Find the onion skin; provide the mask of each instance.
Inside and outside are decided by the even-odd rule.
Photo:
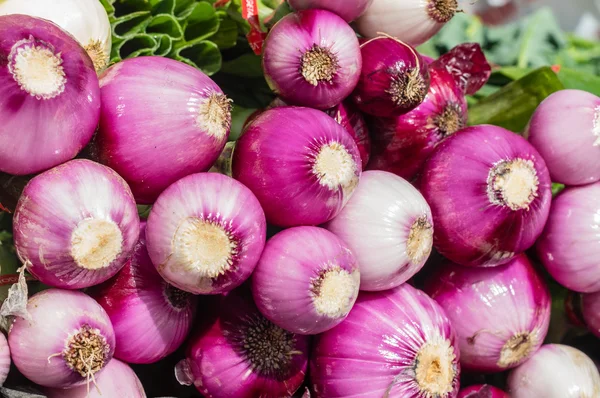
[[[350,22],[354,20],[364,13],[371,4],[373,0],[355,0],[350,2],[346,0],[289,0],[289,3],[292,8],[296,10],[313,9],[313,8],[324,9],[332,12],[344,19],[346,22]]]
[[[511,398],[508,394],[501,390],[497,388],[490,385],[484,384],[486,385],[477,385],[471,386],[461,389],[458,395],[458,398]]]
[[[458,347],[451,324],[440,307],[425,294],[406,283],[396,288],[376,293],[362,292],[346,320],[336,327],[316,337],[311,357],[310,382],[316,397],[386,396],[418,397],[427,395],[419,391],[418,385],[412,372],[418,350],[428,343],[443,347],[454,357],[449,364],[454,376],[443,386],[448,388],[448,392],[437,395],[441,398],[456,397],[459,387],[459,375],[460,371]]]
[[[588,328],[592,333],[598,337],[600,337],[600,292],[594,293],[582,294],[582,315],[585,323]]]
[[[590,93],[579,90],[561,90],[550,95],[537,108],[530,121],[525,134],[532,145],[538,150],[545,160],[551,175],[552,181],[568,185],[582,185],[592,183],[600,180],[600,98]]]
[[[359,152],[354,141],[347,131],[323,112],[313,109],[297,107],[279,107],[263,112],[249,125],[237,143],[233,156],[232,176],[251,189],[262,205],[268,222],[275,225],[284,227],[304,225],[319,225],[329,220],[338,214],[350,197],[355,188],[361,173],[361,161]],[[318,154],[327,143],[339,144],[344,155],[343,169],[343,179],[338,178],[340,173],[334,173],[326,179],[337,179],[331,188],[314,170]]]
[[[118,174],[109,168],[88,160],[76,159],[63,164],[36,176],[27,184],[19,200],[14,214],[13,233],[17,253],[29,272],[43,283],[51,286],[69,289],[78,289],[98,284],[115,275],[121,268],[131,253],[139,235],[139,219],[135,202],[128,186]],[[98,226],[86,228],[84,224],[88,221],[108,223],[114,230],[114,241],[108,241]],[[75,254],[75,238],[81,229],[80,238],[88,238],[89,242],[80,244],[82,259],[78,260]],[[97,257],[98,250],[112,250],[113,259]]]
[[[9,372],[11,363],[10,350],[7,339],[4,334],[0,333],[0,386],[2,386],[6,380]]]
[[[102,108],[99,129],[95,141],[97,156],[100,162],[114,169],[126,180],[139,204],[152,204],[161,192],[174,182],[190,174],[207,171],[216,160],[223,149],[229,135],[231,119],[230,104],[219,87],[201,71],[181,62],[158,56],[149,56],[127,59],[110,67],[101,77]],[[215,121],[209,122],[203,112],[211,108]]]
[[[595,364],[589,357],[579,350],[569,346],[558,344],[549,344],[541,347],[533,357],[510,373],[508,380],[508,391],[511,398],[529,398],[533,397],[556,398],[568,398],[597,397],[600,393],[600,376]]]
[[[486,84],[491,74],[491,67],[478,43],[462,43],[454,47],[449,51],[441,56],[436,60],[431,62],[430,69],[441,69],[451,73],[459,87],[463,89],[466,94],[473,95]]]
[[[0,65],[0,112],[3,121],[0,125],[0,171],[17,175],[33,174],[50,168],[72,159],[91,139],[99,119],[100,105],[100,93],[98,81],[92,62],[84,50],[74,38],[54,24],[48,21],[24,15],[13,14],[0,17],[0,59],[4,60]],[[41,82],[32,77],[27,65],[17,71],[17,60],[24,63],[31,62],[33,55],[26,59],[23,55],[17,55],[17,48],[30,50],[34,46],[44,52],[36,57],[45,57],[39,72],[54,80]],[[28,44],[33,39],[36,44]]]
[[[426,280],[425,290],[444,310],[456,331],[461,355],[461,366],[465,371],[482,372],[498,372],[518,366],[532,356],[542,344],[548,331],[551,308],[551,299],[549,291],[542,278],[535,270],[526,256],[522,254],[515,257],[506,264],[490,268],[463,267],[449,263],[445,264]],[[514,349],[504,349],[514,336],[525,336]]]
[[[481,125],[463,129],[442,142],[425,164],[419,184],[421,192],[431,207],[435,225],[434,246],[444,256],[454,262],[466,266],[493,266],[505,263],[515,256],[531,247],[541,233],[550,211],[551,184],[546,166],[541,156],[527,141],[512,132],[496,126]],[[497,204],[491,201],[488,190],[492,187],[488,180],[492,171],[505,162],[516,162],[536,176],[535,195],[528,195],[529,202],[515,210],[504,204]]]
[[[564,190],[553,200],[549,218],[537,243],[536,248],[541,261],[552,277],[562,285],[577,292],[590,293],[600,290],[600,271],[598,264],[600,253],[600,238],[597,231],[600,221],[597,215],[600,210],[598,200],[600,193],[600,183],[578,187],[569,187]]]

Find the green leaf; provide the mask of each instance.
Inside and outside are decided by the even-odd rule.
[[[145,32],[149,34],[165,34],[171,37],[172,39],[177,40],[181,39],[183,36],[183,32],[181,27],[177,20],[173,16],[166,14],[161,14],[156,16],[151,19],[146,27]]]
[[[164,14],[168,14],[173,15],[175,11],[175,0],[158,0],[153,6],[152,10],[152,14],[155,15]]]
[[[558,74],[559,79],[567,89],[576,89],[586,91],[596,95],[600,97],[600,77],[595,75],[568,68],[561,68]]]
[[[173,40],[167,35],[155,35],[154,38],[158,43],[158,47],[153,51],[153,54],[159,56],[165,56],[171,52]]]
[[[188,46],[182,47],[178,49],[175,55],[175,59],[179,60],[200,69],[209,76],[214,74],[220,69],[222,62],[221,54],[217,45],[209,41],[202,41]]]
[[[153,51],[158,48],[159,44],[153,37],[147,34],[140,34],[131,37],[121,43],[118,47],[118,54],[120,59],[133,58],[133,57],[151,55],[155,52]]]
[[[514,66],[506,66],[494,71],[495,74],[499,74],[511,80],[517,80],[521,78],[529,73],[534,69],[530,68],[526,68]]]
[[[113,35],[119,39],[128,39],[144,29],[150,20],[152,14],[148,11],[140,11],[125,15],[116,19],[112,26]]]
[[[100,0],[100,1],[102,5],[105,9],[109,18],[109,19],[114,16],[115,10],[115,9],[112,3],[115,1],[113,0],[112,1],[106,0]]]
[[[234,47],[236,45],[238,36],[238,26],[235,21],[227,18],[225,19],[221,19],[218,31],[209,39],[214,43],[222,50]]]
[[[550,63],[553,55],[560,48],[566,46],[566,38],[559,25],[551,9],[546,7],[540,9],[535,13],[525,20],[526,27],[519,46],[519,53],[517,66],[521,67],[546,65]]]
[[[552,195],[555,196],[563,190],[565,189],[565,185],[558,183],[552,183]]]
[[[151,205],[137,205],[138,214],[141,219],[147,219],[152,207]]]
[[[196,3],[192,12],[187,18],[184,24],[184,37],[187,44],[194,42],[199,42],[208,38],[216,33],[219,28],[219,19],[212,5],[205,1]]]
[[[261,60],[261,57],[256,55],[253,53],[247,53],[233,60],[223,63],[221,70],[224,73],[245,77],[259,77],[263,76],[263,72]]]

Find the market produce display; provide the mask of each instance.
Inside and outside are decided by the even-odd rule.
[[[66,0],[58,2],[0,0],[0,396],[11,398],[69,397],[180,398],[392,398],[600,398],[600,44],[561,32],[547,8],[502,27],[487,27],[476,17],[463,14],[457,0]]]

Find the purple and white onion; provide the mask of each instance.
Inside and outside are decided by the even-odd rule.
[[[6,380],[9,372],[11,363],[10,350],[7,339],[3,333],[0,333],[0,386],[2,386]]]
[[[490,385],[485,384],[483,385],[477,385],[471,386],[461,389],[459,393],[457,398],[510,398],[510,396],[504,391]]]
[[[288,0],[289,4],[294,10],[317,9],[324,9],[332,12],[344,19],[346,22],[350,22],[354,20],[364,13],[371,4],[373,0],[355,0],[351,1],[345,0]]]

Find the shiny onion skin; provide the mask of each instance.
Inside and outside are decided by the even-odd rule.
[[[111,360],[115,347],[115,337],[109,317],[100,305],[90,297],[81,292],[58,289],[48,289],[34,295],[28,300],[27,309],[31,317],[31,322],[18,316],[10,328],[8,339],[12,360],[20,372],[31,381],[45,387],[63,388],[90,383],[97,373],[102,371]]]
[[[231,124],[230,101],[213,81],[201,71],[181,62],[158,56],[145,56],[122,61],[110,67],[100,78],[102,105],[99,129],[95,141],[95,151],[99,161],[117,171],[130,185],[138,204],[152,204],[161,192],[174,182],[187,175],[208,170],[216,160],[227,142]]]
[[[319,9],[308,9],[286,15],[272,27],[265,41],[262,63],[265,77],[270,87],[289,104],[313,107],[319,109],[328,109],[340,103],[350,94],[357,84],[362,66],[362,62],[358,40],[354,31],[344,20],[330,11]]]
[[[457,45],[434,61],[428,62],[430,65],[430,69],[439,69],[444,70],[450,73],[456,81],[457,85],[463,89],[464,93],[471,95],[475,94],[480,88],[486,84],[491,74],[491,67],[478,43],[462,43]]]
[[[582,295],[581,304],[581,311],[582,317],[586,325],[591,332],[598,337],[600,337],[600,292],[596,292],[594,293],[588,293]]]
[[[313,9],[315,8],[320,9],[324,9],[332,12],[344,19],[347,23],[353,21],[365,12],[374,0],[354,0],[350,1],[346,0],[289,0],[288,2],[291,7],[296,10]]]
[[[309,108],[295,107],[278,107],[262,113],[248,125],[241,137],[237,142],[233,155],[232,176],[251,189],[262,205],[268,222],[275,225],[284,227],[304,225],[319,225],[329,220],[339,213],[350,197],[358,183],[361,172],[361,161],[359,152],[354,141],[347,131],[323,112]]]
[[[409,398],[430,397],[449,398],[458,394],[460,369],[458,347],[451,324],[441,308],[427,295],[406,283],[394,289],[374,293],[362,292],[346,320],[334,328],[316,337],[311,357],[310,384],[316,397],[345,397],[350,396],[373,397],[404,397]]]
[[[86,52],[73,37],[49,21],[24,15],[12,14],[0,17],[0,69],[0,112],[2,121],[0,125],[0,171],[17,175],[33,174],[50,168],[74,158],[91,139],[99,119],[100,105],[100,91],[95,69]]]
[[[600,209],[600,182],[578,187],[568,187],[554,198],[546,226],[536,245],[537,251],[541,261],[552,277],[562,285],[577,292],[590,293],[600,290],[600,269],[598,265],[600,258],[600,237],[598,233],[600,222],[598,216]]]
[[[43,283],[51,286],[69,289],[80,289],[98,284],[115,275],[121,268],[131,253],[139,236],[139,219],[135,202],[129,188],[123,179],[110,168],[88,160],[76,159],[63,164],[36,176],[27,184],[19,200],[14,214],[13,231],[15,246],[17,253],[29,272]]]
[[[434,246],[443,256],[460,265],[489,267],[506,263],[517,254],[530,248],[541,233],[550,211],[551,184],[547,169],[541,156],[527,141],[506,129],[489,125],[480,125],[466,128],[456,133],[439,144],[433,154],[425,163],[419,183],[421,192],[431,207],[435,226],[434,237]]]
[[[425,291],[444,309],[456,332],[461,355],[461,366],[465,371],[480,372],[498,372],[518,366],[532,356],[542,344],[548,331],[552,298],[545,283],[524,254],[520,254],[504,265],[488,268],[463,267],[452,263],[443,264],[437,271],[426,280]]]
[[[391,118],[369,118],[368,123],[372,139],[372,150],[370,160],[367,169],[389,171],[411,181],[420,170],[424,162],[431,154],[437,144],[447,137],[466,126],[467,118],[467,103],[462,90],[447,71],[436,69],[430,69],[430,85],[429,90],[423,102],[413,110],[403,115]]]
[[[132,255],[116,276],[98,286],[94,287],[90,294],[105,310],[110,318],[115,332],[116,346],[114,357],[129,363],[154,363],[172,353],[182,344],[192,327],[197,304],[197,297],[171,286],[158,274],[147,253],[145,234],[146,221],[141,224],[140,237]]]
[[[10,369],[11,362],[10,351],[7,339],[3,333],[0,333],[0,386],[2,386],[6,380]]]
[[[490,385],[485,384],[483,385],[477,385],[471,386],[461,389],[458,395],[458,398],[510,398],[510,396],[504,391]]]

